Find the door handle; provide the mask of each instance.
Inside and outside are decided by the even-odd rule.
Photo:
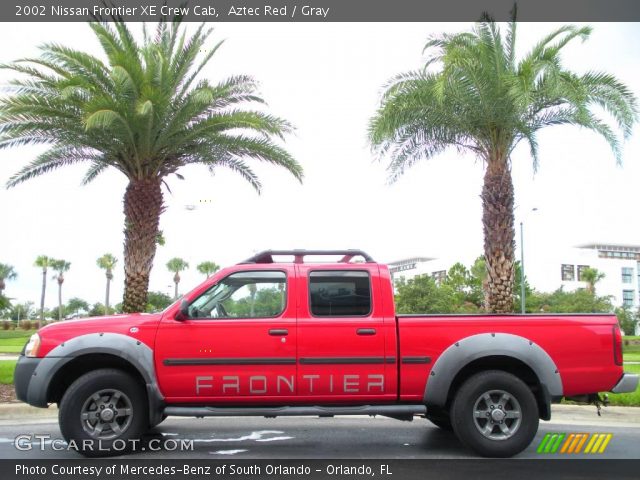
[[[356,330],[357,335],[364,336],[368,336],[375,335],[376,333],[376,329],[372,328],[360,328]]]
[[[288,334],[288,330],[286,329],[270,329],[269,331],[269,335],[272,336],[287,336]]]

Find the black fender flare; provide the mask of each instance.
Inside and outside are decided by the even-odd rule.
[[[543,388],[546,392],[545,397],[561,397],[563,393],[562,379],[556,364],[544,349],[530,340],[521,336],[505,333],[483,333],[470,336],[462,339],[450,346],[439,356],[432,368],[426,382],[423,400],[427,406],[431,405],[439,407],[445,406],[451,385],[457,374],[467,365],[474,361],[484,357],[497,356],[504,356],[517,359],[529,367],[537,376]]]
[[[150,423],[161,418],[164,399],[158,387],[154,366],[153,351],[150,347],[141,341],[123,334],[111,333],[92,333],[73,338],[59,345],[50,351],[39,363],[32,375],[28,385],[26,401],[33,406],[48,407],[47,394],[52,379],[56,373],[68,363],[83,355],[101,353],[115,356],[124,360],[133,366],[144,380],[148,398]]]

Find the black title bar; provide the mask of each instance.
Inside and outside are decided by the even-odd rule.
[[[181,16],[185,21],[202,22],[419,22],[474,21],[479,19],[484,11],[501,21],[509,20],[515,0],[272,0],[119,0],[1,0],[0,5],[0,22],[76,22],[91,21],[95,15],[107,20],[113,16],[128,21],[155,21],[162,17]],[[602,21],[623,22],[640,22],[640,0],[518,0],[518,20],[526,21],[598,22]]]
[[[269,479],[280,480],[334,480],[347,478],[351,480],[368,480],[372,478],[390,480],[450,480],[483,478],[508,479],[516,477],[520,480],[579,478],[583,480],[614,478],[618,480],[636,479],[640,460],[571,459],[541,460],[489,459],[431,459],[419,460],[351,459],[295,460],[263,459],[249,460],[245,459],[221,460],[184,459],[142,460],[129,459],[77,460],[0,460],[0,471],[6,480],[123,480],[174,480],[178,479],[201,480],[225,480],[233,478],[239,480]]]

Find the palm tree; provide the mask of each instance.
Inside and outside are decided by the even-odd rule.
[[[83,181],[87,184],[110,167],[127,176],[128,184],[124,196],[125,233],[124,250],[125,288],[122,308],[126,313],[145,310],[150,272],[155,254],[160,215],[164,210],[162,186],[172,173],[182,179],[178,171],[186,165],[201,164],[213,172],[219,167],[229,168],[243,177],[259,192],[262,185],[247,160],[261,161],[285,168],[298,180],[302,180],[302,168],[278,142],[293,129],[287,121],[259,110],[251,110],[246,107],[264,103],[257,91],[256,82],[249,76],[232,76],[216,84],[198,78],[222,43],[207,43],[211,30],[202,25],[189,37],[183,31],[178,18],[169,23],[161,20],[153,34],[144,27],[142,41],[136,39],[124,21],[90,23],[103,51],[103,58],[54,43],[42,45],[40,57],[19,60],[3,67],[22,74],[19,79],[13,81],[14,93],[0,100],[0,148],[27,145],[47,144],[49,148],[7,181],[10,187],[63,166],[82,163],[89,167]]]
[[[117,259],[111,253],[106,253],[97,259],[97,264],[99,268],[105,270],[106,276],[105,308],[105,314],[108,315],[109,313],[109,305],[110,287],[110,283],[113,278],[113,270],[117,263]]]
[[[197,270],[208,278],[212,274],[216,272],[220,269],[220,266],[214,262],[210,261],[204,261],[197,265]]]
[[[44,255],[39,255],[36,259],[34,266],[38,267],[42,269],[42,287],[41,291],[40,314],[40,321],[44,323],[44,310],[46,287],[47,273],[53,259],[49,257]]]
[[[255,307],[257,290],[257,286],[254,282],[248,285],[248,287],[250,295],[250,316],[251,318],[255,317]]]
[[[62,320],[62,311],[63,307],[62,300],[62,285],[64,282],[64,273],[70,269],[70,262],[63,260],[50,259],[50,267],[57,273],[52,278],[56,280],[58,284],[58,314],[59,320]]]
[[[595,268],[587,267],[582,270],[580,276],[580,280],[587,283],[586,290],[593,295],[595,295],[595,290],[596,284],[605,278],[605,274],[597,269]]]
[[[3,292],[6,286],[5,281],[8,280],[13,280],[17,278],[17,273],[13,266],[6,264],[0,263],[0,297],[3,297]]]
[[[378,110],[370,121],[369,139],[379,158],[389,158],[389,179],[392,183],[417,161],[430,158],[453,146],[459,152],[472,152],[482,161],[485,171],[482,191],[484,248],[487,271],[485,286],[485,307],[492,312],[509,312],[513,310],[512,292],[514,280],[514,193],[511,172],[511,154],[521,140],[528,142],[535,172],[538,164],[537,134],[540,129],[554,125],[572,125],[586,128],[603,136],[612,149],[617,161],[621,160],[620,142],[614,130],[594,112],[593,107],[606,111],[625,137],[629,136],[638,114],[636,99],[630,90],[612,75],[592,71],[585,74],[576,74],[562,67],[560,52],[575,39],[587,40],[592,30],[588,27],[563,26],[547,35],[522,58],[516,56],[516,10],[504,36],[500,27],[487,15],[470,32],[435,36],[426,44],[427,60],[422,69],[395,76],[386,87]]]
[[[167,262],[166,266],[168,270],[174,273],[173,279],[175,286],[175,290],[174,299],[178,299],[178,288],[180,280],[179,272],[183,271],[189,268],[189,264],[184,260],[180,258],[176,257]]]

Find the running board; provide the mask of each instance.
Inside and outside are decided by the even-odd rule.
[[[231,416],[262,416],[266,417],[289,416],[323,416],[346,415],[377,415],[399,417],[426,414],[426,405],[389,405],[339,406],[296,406],[274,407],[214,407],[168,406],[164,408],[164,415],[171,416],[199,417],[210,416],[218,417]]]

